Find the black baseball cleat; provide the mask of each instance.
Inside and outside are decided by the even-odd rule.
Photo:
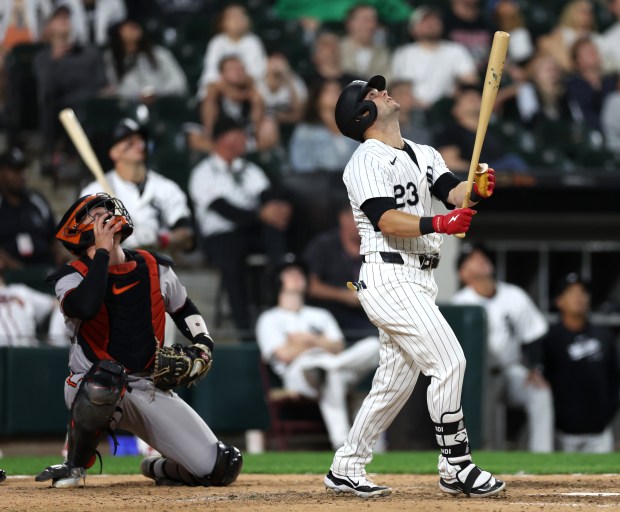
[[[323,480],[327,489],[331,490],[337,494],[346,493],[351,493],[363,498],[370,498],[389,495],[393,491],[389,487],[377,485],[365,476],[353,477],[337,477],[330,470]]]
[[[84,468],[72,467],[67,466],[67,464],[56,464],[48,467],[35,476],[35,481],[41,482],[43,481],[52,480],[52,486],[56,488],[65,488],[82,487],[85,485],[86,471]]]
[[[504,481],[491,477],[485,484],[468,489],[466,485],[457,480],[454,482],[448,482],[441,477],[439,481],[439,488],[446,493],[456,495],[462,493],[466,494],[469,497],[483,497],[492,496],[504,490],[506,486]]]
[[[6,480],[6,473],[5,471],[0,469],[0,482],[2,482]]]

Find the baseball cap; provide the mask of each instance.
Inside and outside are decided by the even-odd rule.
[[[579,274],[575,272],[571,272],[561,278],[556,285],[554,292],[554,297],[556,298],[563,294],[569,287],[575,284],[580,284],[590,293],[590,286],[589,282],[582,278]]]
[[[482,252],[487,258],[491,259],[488,251],[485,247],[480,244],[470,243],[463,243],[456,261],[457,270],[460,270],[461,267],[470,256],[477,251]]]
[[[219,115],[213,128],[213,137],[216,141],[220,137],[231,131],[239,130],[245,132],[245,127],[240,123],[236,120],[228,116],[223,114]]]
[[[4,168],[18,170],[24,169],[27,167],[27,163],[25,157],[23,153],[20,149],[16,148],[11,148],[0,155],[0,168]]]
[[[278,276],[285,270],[291,267],[295,267],[300,269],[304,274],[307,274],[307,268],[306,264],[293,253],[286,253],[278,263],[275,269],[275,275]]]
[[[147,135],[147,130],[136,121],[130,118],[124,118],[116,124],[112,132],[110,144],[110,148],[130,136],[137,133],[146,139]]]

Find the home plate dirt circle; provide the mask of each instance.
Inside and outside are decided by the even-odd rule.
[[[0,484],[0,510],[39,512],[96,512],[103,511],[126,512],[189,511],[194,510],[260,512],[334,511],[343,512],[359,512],[374,511],[387,512],[408,510],[442,512],[478,511],[482,512],[577,511],[620,511],[620,475],[590,475],[500,476],[507,482],[507,490],[494,497],[479,499],[446,495],[437,488],[437,476],[399,475],[372,475],[373,479],[378,483],[392,487],[393,492],[391,496],[365,500],[349,495],[335,495],[324,488],[321,475],[243,475],[230,487],[156,487],[152,481],[136,475],[124,476],[88,475],[85,488],[69,489],[54,489],[44,483],[35,483],[33,477],[18,477],[9,475],[8,480]]]

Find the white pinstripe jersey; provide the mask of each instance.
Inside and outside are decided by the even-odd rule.
[[[443,173],[450,172],[440,154],[433,147],[416,144],[406,138],[404,142],[411,147],[416,156],[419,167],[404,150],[394,148],[375,139],[369,139],[360,145],[349,161],[344,171],[343,180],[347,189],[354,216],[361,238],[360,254],[367,254],[381,251],[420,254],[433,254],[439,252],[442,242],[442,235],[435,233],[413,238],[405,238],[383,235],[380,231],[376,231],[360,207],[366,201],[373,198],[395,197],[398,210],[419,216],[434,216],[430,187]]]

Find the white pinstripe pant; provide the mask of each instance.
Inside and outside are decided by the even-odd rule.
[[[380,434],[387,429],[412,393],[420,372],[432,378],[426,394],[430,416],[433,421],[439,423],[444,413],[458,411],[461,406],[461,395],[466,363],[463,351],[453,331],[435,304],[437,289],[432,270],[422,270],[408,266],[382,263],[364,263],[360,272],[360,279],[367,286],[358,293],[362,305],[369,318],[379,329],[381,342],[379,367],[374,377],[371,390],[359,410],[344,446],[336,452],[331,470],[340,475],[359,476],[365,473],[365,467],[372,459],[372,450]]]

